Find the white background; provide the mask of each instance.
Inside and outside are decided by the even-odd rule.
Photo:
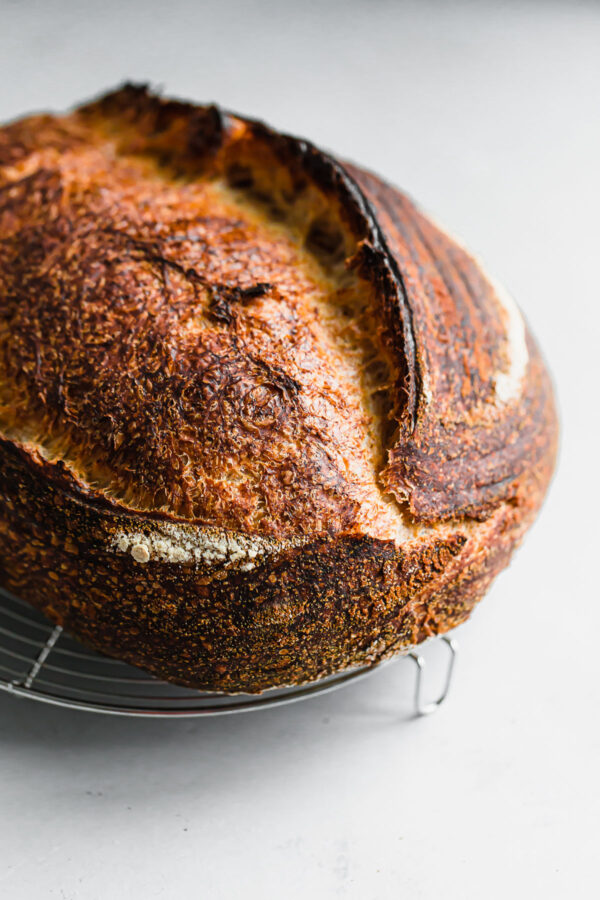
[[[571,3],[226,2],[96,0],[92,2],[0,2],[0,120],[34,109],[64,108],[127,77],[162,84],[167,91],[259,116],[377,170],[406,189],[477,251],[516,296],[540,341],[557,382],[563,429],[560,467],[547,504],[524,546],[465,629],[453,694],[437,715],[417,722],[408,718],[411,664],[402,661],[339,693],[279,710],[209,721],[153,722],[118,720],[54,709],[0,695],[0,896],[8,900],[137,898],[433,898],[597,898],[600,734],[598,712],[600,656],[598,488],[600,316],[598,283],[600,174],[600,5]]]

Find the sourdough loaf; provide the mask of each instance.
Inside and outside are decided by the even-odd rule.
[[[308,143],[220,109],[163,99],[130,84],[65,116],[31,116],[0,129],[0,582],[95,649],[145,668],[163,678],[202,689],[255,692],[378,661],[463,622],[521,539],[541,504],[553,467],[557,430],[551,385],[540,354],[514,303],[461,246],[421,213],[406,196],[368,172],[335,159]]]

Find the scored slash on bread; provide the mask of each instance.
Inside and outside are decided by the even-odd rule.
[[[93,647],[182,684],[211,690],[252,691],[307,681],[390,655],[463,622],[517,545],[541,504],[554,465],[557,429],[551,384],[539,352],[514,303],[465,250],[415,208],[401,192],[354,165],[337,161],[310,144],[222,110],[163,99],[141,87],[128,85],[66,116],[30,116],[0,130],[0,581]]]

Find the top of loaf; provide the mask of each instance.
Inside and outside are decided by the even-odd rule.
[[[537,353],[514,305],[494,287],[467,253],[427,220],[400,194],[370,175],[335,160],[308,144],[221,110],[160,99],[141,87],[128,86],[63,117],[32,116],[0,129],[0,432],[55,462],[97,502],[285,541],[311,534],[361,533],[401,542],[423,520],[486,514],[493,504],[514,496],[525,465],[545,453],[549,389]]]

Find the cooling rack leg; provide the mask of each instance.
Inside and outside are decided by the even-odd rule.
[[[55,645],[63,630],[61,626],[56,626],[51,633],[45,644],[40,651],[29,672],[23,682],[23,687],[29,689],[32,685],[35,679],[39,673],[52,649]]]
[[[423,701],[423,672],[426,666],[426,661],[423,656],[417,653],[408,654],[416,666],[414,705],[415,716],[422,716],[428,715],[436,711],[445,700],[449,692],[454,671],[456,657],[458,652],[458,644],[455,638],[443,637],[442,640],[448,648],[448,656],[446,674],[442,692],[435,700],[428,702]]]

